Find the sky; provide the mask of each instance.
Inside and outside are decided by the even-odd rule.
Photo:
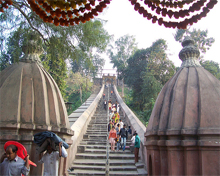
[[[115,41],[119,38],[127,34],[135,37],[139,49],[146,48],[150,47],[156,40],[161,38],[166,40],[168,45],[168,49],[169,59],[173,61],[175,65],[179,67],[182,62],[179,58],[178,55],[182,47],[180,43],[175,41],[174,36],[176,29],[166,28],[163,25],[159,27],[158,23],[153,24],[150,20],[148,20],[141,15],[136,11],[134,9],[132,4],[127,0],[112,0],[108,7],[98,17],[102,19],[107,20],[107,22],[104,27],[110,35],[114,35],[114,39]],[[214,37],[215,41],[211,48],[206,53],[204,57],[205,60],[212,60],[220,64],[220,59],[218,51],[220,47],[220,25],[216,22],[220,20],[216,17],[220,17],[220,3],[217,3],[210,11],[205,18],[203,18],[196,23],[189,27],[192,29],[194,28],[202,30],[208,30],[208,37]],[[113,65],[110,64],[108,56],[104,55],[105,60],[106,60],[105,64],[104,69],[111,69]]]

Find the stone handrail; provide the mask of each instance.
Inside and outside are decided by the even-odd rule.
[[[75,158],[75,154],[77,153],[77,147],[82,139],[83,139],[83,135],[86,133],[87,127],[91,119],[91,118],[96,110],[97,107],[104,90],[104,85],[103,85],[100,91],[94,100],[90,105],[81,115],[75,122],[71,127],[71,128],[74,132],[74,136],[72,136],[71,140],[73,141],[71,147],[69,151],[70,151],[69,156],[68,162],[68,166],[70,167],[72,163]]]
[[[143,124],[130,109],[124,102],[122,98],[120,96],[115,85],[114,86],[114,92],[116,96],[117,102],[119,103],[120,107],[120,111],[122,111],[125,118],[126,118],[126,122],[125,122],[127,126],[131,126],[132,132],[136,131],[137,132],[139,136],[141,141],[141,145],[139,151],[141,158],[141,159],[144,163],[146,170],[147,162],[147,156],[146,147],[144,146],[145,140],[144,133],[146,132],[146,128]]]

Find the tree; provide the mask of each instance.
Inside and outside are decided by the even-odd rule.
[[[89,77],[83,76],[78,72],[76,73],[70,72],[66,80],[67,84],[67,86],[66,90],[68,98],[68,102],[72,102],[73,103],[69,111],[70,112],[72,112],[79,107],[82,103],[83,102],[89,97],[92,91],[92,85],[93,85],[88,78]]]
[[[125,82],[128,86],[132,88],[133,92],[132,90],[133,96],[132,94],[134,107],[136,107],[139,111],[139,109],[143,108],[143,99],[142,89],[143,81],[142,76],[143,74],[146,70],[148,60],[147,60],[149,52],[149,49],[140,49],[142,50],[137,50],[128,60],[127,62],[128,64],[125,71],[124,72]]]
[[[104,66],[105,62],[105,61],[101,56],[97,54],[96,56],[95,54],[93,60],[92,58],[93,66],[94,66],[93,69],[92,75],[94,79],[96,77],[98,73],[102,73],[102,70]]]
[[[150,48],[150,54],[148,58],[147,71],[146,71],[149,75],[149,73],[155,77],[163,86],[175,72],[175,67],[172,61],[168,59],[166,52],[167,48],[166,40],[160,39],[156,41],[155,41]]]
[[[94,68],[102,65],[100,64],[94,66],[92,59],[96,57],[91,51],[95,50],[97,54],[98,53],[104,52],[109,42],[111,36],[105,31],[103,27],[104,21],[96,19],[88,21],[84,24],[80,23],[79,25],[66,27],[58,26],[48,23],[44,23],[32,10],[26,0],[22,1],[16,0],[5,12],[0,14],[0,32],[0,38],[2,42],[1,49],[0,58],[1,70],[14,62],[18,62],[20,58],[25,54],[21,49],[22,45],[25,44],[26,39],[28,40],[29,33],[34,30],[36,32],[36,36],[43,38],[44,44],[43,42],[44,53],[41,57],[44,63],[44,65],[52,75],[61,90],[61,92],[65,90],[65,80],[64,82],[66,67],[65,60],[69,59],[70,60],[83,63],[85,65],[85,69],[91,69],[93,74]],[[47,67],[46,64],[50,64]]]
[[[136,110],[140,110],[143,111],[146,103],[149,103],[149,100],[152,98],[156,99],[157,95],[162,87],[175,72],[175,67],[173,63],[168,59],[166,53],[167,47],[166,40],[160,39],[153,43],[151,47],[147,48],[148,49],[137,50],[133,56],[128,59],[128,65],[125,72],[125,83],[132,87],[133,91],[133,101],[136,107]]]
[[[208,37],[208,30],[193,29],[191,32],[189,29],[177,29],[175,34],[174,35],[175,40],[181,43],[186,35],[190,36],[195,42],[196,48],[197,46],[200,52],[201,53],[205,54],[207,50],[209,50],[212,45],[215,41],[214,38],[210,37]]]
[[[115,47],[111,45],[110,44],[110,48],[108,50],[108,54],[110,58],[111,62],[112,64],[113,62],[113,68],[117,67],[117,71],[119,79],[122,79],[123,77],[122,72],[123,74],[123,72],[127,66],[127,61],[131,55],[135,54],[134,53],[137,49],[137,43],[135,43],[135,38],[132,36],[126,35],[121,37],[116,41],[115,42]]]
[[[220,68],[218,63],[210,60],[211,61],[206,60],[208,61],[202,61],[204,60],[200,61],[200,64],[207,70],[211,73],[218,79],[220,80]]]

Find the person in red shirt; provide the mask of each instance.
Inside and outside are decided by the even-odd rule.
[[[111,151],[115,151],[115,140],[117,137],[116,131],[114,126],[112,126],[112,128],[109,133],[109,137],[111,145]]]

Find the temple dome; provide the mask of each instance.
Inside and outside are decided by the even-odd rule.
[[[164,86],[158,96],[147,127],[145,135],[146,138],[145,145],[147,149],[148,175],[220,175],[220,155],[218,155],[220,148],[220,107],[220,81],[201,66],[198,60],[199,52],[191,38],[186,38],[182,44],[183,48],[178,55],[183,62],[180,68],[176,73]]]
[[[11,128],[39,130],[50,130],[56,132],[71,133],[68,117],[65,105],[60,91],[56,83],[49,73],[44,69],[38,57],[40,53],[38,48],[34,51],[26,53],[25,57],[18,63],[13,64],[7,68],[0,72],[0,95],[1,99],[0,106],[0,112],[1,116],[0,121],[0,128]],[[28,43],[34,45],[33,40]]]
[[[180,51],[179,56],[183,62],[180,68],[174,76],[165,84],[158,97],[151,115],[149,123],[146,132],[147,136],[152,134],[163,135],[197,134],[219,134],[220,130],[219,128],[220,124],[220,81],[210,73],[201,66],[197,60],[199,56],[199,52],[197,48],[193,45],[194,43],[190,38],[186,38],[182,44],[184,48]]]

